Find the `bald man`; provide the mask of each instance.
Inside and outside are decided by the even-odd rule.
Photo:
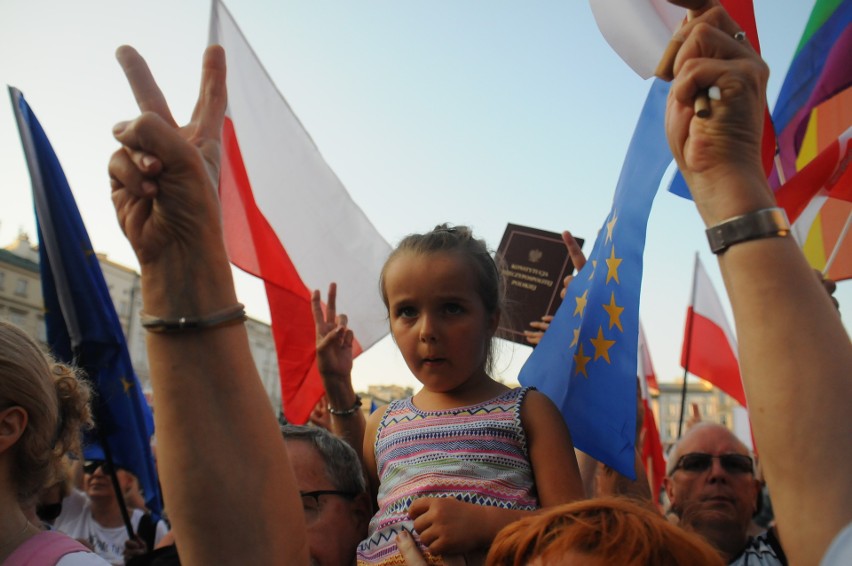
[[[667,476],[663,481],[671,506],[671,511],[678,517],[680,525],[705,537],[730,565],[787,566],[786,558],[772,530],[755,537],[748,536],[749,525],[756,509],[760,485],[754,474],[754,464],[747,447],[725,427],[711,423],[700,423],[689,430],[674,447],[670,455]]]

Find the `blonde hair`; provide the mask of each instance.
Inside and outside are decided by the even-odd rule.
[[[487,558],[486,566],[522,566],[538,558],[542,564],[559,563],[562,556],[570,552],[600,559],[605,563],[627,566],[677,566],[682,563],[700,566],[724,566],[722,559],[712,546],[697,535],[688,533],[666,521],[659,513],[626,498],[606,497],[570,503],[548,509],[541,513],[508,525],[496,537]]]
[[[36,342],[16,326],[0,321],[0,407],[19,406],[26,411],[28,418],[27,425],[14,447],[14,462],[12,472],[19,502],[25,502],[62,476],[62,458],[67,453],[80,455],[81,429],[92,424],[89,406],[90,390],[88,385],[73,368],[55,361],[41,350]]]

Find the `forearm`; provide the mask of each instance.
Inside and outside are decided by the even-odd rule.
[[[742,373],[755,438],[762,460],[783,540],[800,539],[795,548],[807,550],[811,556],[797,555],[794,549],[791,553],[791,562],[816,565],[834,534],[852,520],[852,485],[847,474],[852,465],[852,423],[847,415],[852,397],[852,348],[837,312],[792,238],[777,238],[738,245],[727,251],[720,264],[735,315]],[[814,480],[814,470],[820,470],[818,480]],[[827,498],[834,503],[824,507]]]
[[[354,448],[363,464],[363,444],[366,420],[360,406],[354,413],[347,415],[338,415],[331,413],[332,432],[343,439]],[[355,406],[356,395],[350,379],[344,382],[337,380],[324,380],[324,385],[329,405],[337,411],[345,411]]]
[[[816,565],[837,530],[852,520],[852,485],[848,480],[848,471],[852,465],[852,422],[848,418],[848,408],[852,393],[852,345],[835,309],[792,237],[755,240],[735,245],[719,256],[719,263],[734,313],[738,339],[740,363],[754,435],[770,488],[781,534],[793,562]],[[774,205],[765,189],[752,185],[738,187],[724,203],[698,203],[709,226],[729,217]],[[819,469],[819,481],[814,481],[814,469]],[[838,504],[823,505],[828,497]]]
[[[275,419],[253,363],[244,324],[235,324],[201,331],[166,334],[149,333],[148,342],[151,376],[157,400],[155,416],[158,435],[159,463],[164,493],[181,547],[189,563],[307,563],[304,536],[284,536],[280,534],[304,532],[295,484]],[[143,266],[143,297],[145,312],[156,317],[204,316],[237,303],[228,263],[223,249],[205,259],[191,253],[186,260],[158,261],[156,265]]]

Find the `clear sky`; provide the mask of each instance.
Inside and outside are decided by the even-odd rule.
[[[228,6],[261,60],[335,172],[382,234],[393,244],[409,232],[424,231],[443,221],[469,224],[495,248],[508,222],[557,231],[568,228],[591,243],[608,210],[626,149],[650,83],[639,79],[611,50],[599,34],[586,1],[430,0],[274,0],[231,0]],[[132,44],[147,58],[179,121],[187,120],[197,93],[201,53],[206,45],[210,4],[207,0],[83,0],[0,0],[0,82],[21,88],[46,131],[64,167],[95,248],[116,261],[136,267],[135,257],[117,227],[110,199],[106,163],[117,146],[110,133],[113,123],[137,115],[133,98],[112,53],[122,43]],[[695,252],[699,253],[719,291],[723,291],[718,268],[707,247],[701,223],[692,204],[662,191],[653,206],[647,237],[641,313],[658,376],[668,380],[680,376],[679,357]],[[21,229],[35,237],[29,178],[9,103],[0,104],[0,246],[10,243]],[[811,0],[754,0],[761,42],[772,71],[768,100],[773,104],[812,5]],[[392,344],[386,341],[356,362],[356,383],[412,383]],[[240,275],[237,288],[252,317],[270,320],[262,286]],[[498,367],[511,379],[530,349],[507,346]],[[843,282],[838,291],[845,321],[852,320],[852,283]]]

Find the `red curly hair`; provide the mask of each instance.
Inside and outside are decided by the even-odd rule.
[[[486,566],[524,566],[537,559],[540,565],[560,564],[567,555],[599,559],[600,563],[627,566],[677,566],[681,564],[691,564],[697,566],[723,566],[724,562],[712,546],[697,535],[689,533],[668,522],[657,512],[629,499],[616,497],[607,497],[575,502],[547,509],[540,513],[508,525],[496,537],[487,558]]]

